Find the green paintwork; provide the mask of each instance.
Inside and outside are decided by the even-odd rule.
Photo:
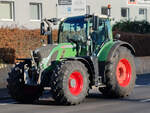
[[[76,56],[76,48],[75,50],[76,46],[74,44],[70,43],[62,43],[58,44],[55,48],[53,48],[48,57],[42,60],[42,68],[45,69],[49,67],[48,62],[49,60],[56,51],[58,51],[58,56],[57,54],[56,60],[60,60],[62,58],[72,57]],[[64,49],[65,51],[63,54]]]
[[[48,62],[49,60],[56,51],[58,52],[56,59],[56,61],[60,61],[62,57],[63,58],[66,58],[73,57],[77,56],[76,45],[77,44],[71,43],[66,43],[62,41],[64,40],[58,41],[59,44],[54,48],[53,48],[48,57],[42,60],[42,68],[45,69],[51,69],[52,67],[53,66],[49,66]],[[112,28],[110,22],[110,20],[108,19],[103,19],[105,20],[101,19],[103,20],[105,24],[102,24],[108,29],[105,29],[108,35],[107,38],[107,40],[102,47],[101,46],[102,43],[100,43],[97,45],[96,46],[98,49],[100,46],[101,48],[99,49],[101,50],[97,49],[95,50],[99,50],[94,54],[96,54],[100,62],[101,61],[106,61],[108,55],[110,51],[110,50],[114,43],[113,41]],[[79,52],[79,56],[86,56],[89,49],[89,46],[86,44],[81,44],[81,47],[78,52]],[[87,38],[90,34],[90,29],[89,29],[92,24],[89,20],[86,24],[86,36]],[[72,17],[67,20],[67,19],[64,21],[62,22],[67,22],[76,21],[75,19],[79,18],[77,17]],[[84,20],[82,16],[79,16],[80,20],[84,22]],[[103,35],[98,35],[98,37],[99,37],[97,41],[102,38]],[[65,27],[65,30],[70,30],[69,27]],[[101,27],[98,29],[98,33],[100,31]],[[92,41],[91,44],[93,47]],[[62,23],[59,25],[63,25]],[[91,51],[93,50],[92,48]],[[59,37],[60,39],[60,36]]]
[[[99,61],[106,61],[108,55],[110,51],[110,50],[114,44],[113,38],[112,29],[110,22],[110,20],[107,20],[106,23],[106,25],[108,29],[108,33],[109,41],[104,44],[104,45],[100,50],[97,56],[98,56]]]
[[[112,41],[108,41],[110,42],[104,43],[106,44],[102,47],[97,56],[99,61],[106,61],[108,55],[112,46],[113,46],[114,42]]]

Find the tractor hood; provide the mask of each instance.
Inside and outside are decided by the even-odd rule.
[[[44,67],[44,69],[51,65],[51,62],[56,61],[58,61],[63,58],[71,57],[76,56],[76,45],[69,43],[64,43],[60,44],[50,44],[46,46],[44,46],[35,50],[34,52],[33,50],[33,56],[36,62],[39,62],[37,63],[41,66],[40,67],[42,66],[43,69]]]
[[[42,61],[43,58],[47,58],[52,50],[52,49],[56,47],[58,45],[53,45],[49,44],[51,45],[44,46],[35,50],[34,53],[34,57],[39,59],[36,60],[41,61]]]

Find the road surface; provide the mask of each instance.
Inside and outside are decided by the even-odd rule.
[[[150,75],[142,75],[138,77],[136,85],[136,86],[133,92],[129,97],[122,99],[112,99],[104,98],[96,89],[90,91],[90,95],[85,99],[85,102],[79,105],[73,106],[64,106],[58,105],[51,99],[53,98],[45,98],[47,97],[40,98],[40,100],[39,101],[34,103],[35,104],[21,104],[11,99],[1,100],[0,101],[0,113],[150,113]]]

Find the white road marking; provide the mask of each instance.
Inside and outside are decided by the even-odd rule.
[[[4,106],[9,104],[7,103],[2,103],[4,104],[0,104],[0,106]]]
[[[142,100],[139,102],[150,102],[150,99],[144,99],[146,100]]]
[[[8,105],[13,104],[17,104],[17,102],[9,102],[7,103],[1,103],[0,106]]]
[[[145,84],[147,85],[135,85],[135,87],[141,87],[146,86],[150,86],[150,84]]]

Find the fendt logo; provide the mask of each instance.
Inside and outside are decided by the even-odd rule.
[[[132,5],[145,6],[150,6],[150,0],[127,0],[128,5]]]

